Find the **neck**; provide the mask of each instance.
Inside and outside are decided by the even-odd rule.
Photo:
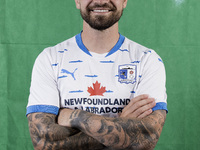
[[[117,42],[119,38],[118,27],[118,23],[114,24],[113,26],[108,29],[102,31],[96,30],[92,28],[85,22],[84,21],[83,26],[82,39],[83,43],[89,51],[101,54],[109,52],[115,45]]]

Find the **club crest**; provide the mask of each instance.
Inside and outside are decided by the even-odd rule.
[[[125,64],[127,65],[120,65],[119,67],[119,71],[118,69],[119,76],[118,81],[121,83],[125,83],[129,84],[127,83],[132,83],[132,84],[136,82],[137,66],[135,65]]]

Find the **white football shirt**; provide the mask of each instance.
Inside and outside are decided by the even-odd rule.
[[[37,112],[53,113],[57,115],[60,107],[61,108],[81,109],[93,113],[110,117],[117,117],[124,107],[135,97],[142,94],[147,94],[151,97],[155,98],[156,102],[156,105],[153,110],[163,109],[167,111],[167,105],[166,101],[167,99],[165,83],[166,81],[165,68],[162,59],[157,55],[155,51],[138,44],[121,35],[117,43],[108,54],[98,54],[93,52],[89,52],[82,42],[81,33],[53,47],[46,48],[37,58],[33,68],[32,77],[29,100],[27,107],[27,114]]]

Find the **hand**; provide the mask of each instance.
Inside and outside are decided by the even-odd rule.
[[[70,127],[71,127],[70,124],[70,119],[71,113],[74,111],[71,109],[63,108],[65,109],[60,109],[59,111],[58,120],[58,124],[63,126]]]
[[[155,100],[154,98],[149,98],[149,96],[145,94],[144,95],[140,95],[132,99],[128,105],[124,108],[120,116],[121,117],[128,117],[139,118],[143,118],[147,116],[152,113],[152,108],[156,105]]]

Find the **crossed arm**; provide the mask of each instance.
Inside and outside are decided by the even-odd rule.
[[[90,150],[103,149],[105,146],[97,141],[91,137],[83,133],[76,129],[66,127],[58,125],[56,119],[56,115],[44,113],[34,113],[28,115],[29,127],[29,129],[33,145],[35,150],[83,150],[87,149]]]
[[[129,117],[111,118],[101,116],[93,114],[80,110],[71,110],[64,110],[66,114],[70,114],[69,118],[65,120],[65,124],[64,125],[70,127],[74,127],[80,130],[84,133],[92,137],[107,147],[110,147],[116,149],[136,150],[141,149],[145,149],[149,150],[154,148],[160,136],[165,119],[166,111],[164,110],[158,110],[154,112],[149,116],[142,119],[138,119]]]
[[[120,118],[111,118],[100,116],[86,112],[81,110],[77,110],[63,109],[58,120],[59,126],[57,123],[56,116],[51,114],[39,113],[28,114],[29,126],[30,132],[33,144],[35,149],[66,149],[64,150],[72,149],[70,150],[77,149],[89,149],[87,150],[94,149],[127,149],[153,149],[155,146],[161,133],[164,123],[166,114],[165,110],[159,110],[152,113],[148,109],[153,106],[150,99],[145,99],[141,97],[135,100],[131,101],[129,105],[125,107]],[[143,118],[142,116],[147,116]],[[150,115],[147,114],[151,113]]]

